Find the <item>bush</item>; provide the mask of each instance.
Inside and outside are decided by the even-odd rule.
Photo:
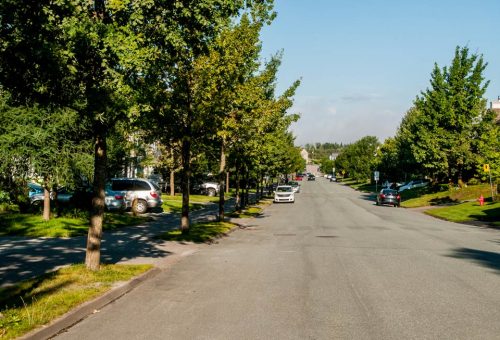
[[[8,192],[0,190],[0,204],[7,204],[11,203],[10,196],[10,194]]]
[[[481,183],[479,179],[475,178],[473,178],[468,181],[468,185],[477,185]]]

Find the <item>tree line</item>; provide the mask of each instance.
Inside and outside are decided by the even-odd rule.
[[[436,182],[460,184],[472,181],[487,181],[487,175],[483,170],[483,164],[489,164],[492,177],[497,180],[500,178],[500,125],[495,120],[497,113],[487,108],[487,103],[484,97],[489,81],[485,80],[483,74],[487,64],[481,55],[471,53],[467,47],[457,47],[450,66],[440,67],[436,63],[431,73],[430,86],[416,97],[412,107],[406,112],[394,136],[381,143],[373,136],[367,136],[343,148],[335,162],[336,172],[343,171],[354,179],[365,180],[372,177],[373,171],[378,170],[382,180],[405,181],[415,177],[426,177]]]
[[[298,171],[303,164],[289,128],[300,116],[287,113],[300,81],[294,82],[284,93],[276,94],[276,79],[281,59],[281,51],[262,62],[260,35],[262,27],[271,23],[275,16],[272,0],[148,0],[84,1],[80,0],[19,2],[15,0],[5,0],[0,3],[0,115],[3,123],[0,129],[0,150],[2,154],[0,184],[4,190],[10,190],[13,199],[23,197],[26,182],[35,176],[41,178],[46,195],[45,204],[49,205],[48,192],[54,186],[67,183],[76,183],[83,178],[91,179],[93,189],[85,264],[93,271],[99,268],[104,209],[105,183],[114,169],[120,168],[130,149],[146,148],[154,142],[161,164],[181,173],[182,205],[181,230],[189,233],[189,188],[194,164],[202,160],[212,169],[216,166],[220,185],[224,187],[228,169],[246,184],[252,180],[260,184],[265,176]],[[249,189],[237,187],[237,196],[240,206],[245,204],[245,196],[238,193]],[[224,195],[221,189],[219,219],[224,219]]]

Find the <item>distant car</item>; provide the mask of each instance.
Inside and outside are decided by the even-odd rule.
[[[135,178],[113,178],[111,181],[111,190],[117,192],[124,192],[125,200],[127,208],[132,208],[133,203],[136,201],[135,209],[137,213],[141,214],[146,212],[149,209],[161,206],[163,202],[161,199],[161,189],[155,184],[145,179]]]
[[[333,176],[331,174],[327,174],[326,177],[328,179],[329,179]]]
[[[295,198],[294,193],[295,195],[294,189],[289,185],[278,185],[275,190],[274,195],[274,203],[285,202],[295,203]]]
[[[391,189],[382,189],[377,196],[376,203],[378,205],[383,205],[385,204],[389,205],[393,205],[395,207],[399,207],[401,202],[401,198],[399,192],[395,190]]]
[[[316,177],[312,174],[310,174],[307,176],[307,180],[310,181],[315,181]]]
[[[421,187],[425,187],[425,186],[429,185],[430,182],[428,180],[422,179],[418,179],[420,180],[413,180],[397,188],[398,191],[401,192],[405,190]]]
[[[336,177],[332,175],[329,180],[331,181],[329,182],[336,182],[337,180],[337,178]]]
[[[299,193],[300,191],[300,184],[296,181],[290,181],[289,180],[288,185],[291,186],[295,193]]]

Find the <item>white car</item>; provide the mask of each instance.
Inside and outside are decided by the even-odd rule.
[[[399,187],[398,186],[398,191],[401,192],[408,189],[411,189],[419,187],[424,187],[428,185],[429,185],[430,182],[427,180],[419,179],[421,180],[413,180]]]
[[[295,201],[294,191],[291,185],[280,185],[278,186],[277,186],[275,191],[274,194],[274,201],[275,203],[284,202],[289,202],[294,203]]]

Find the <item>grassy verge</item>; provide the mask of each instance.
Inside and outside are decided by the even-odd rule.
[[[452,203],[459,203],[464,201],[477,200],[481,194],[486,198],[491,197],[491,189],[489,185],[484,184],[460,188],[455,188],[449,189],[446,187],[430,187],[418,188],[404,191],[401,193],[402,197],[402,206],[410,208],[436,205]]]
[[[489,222],[496,226],[500,226],[500,202],[488,202],[481,207],[478,202],[467,202],[465,203],[440,208],[432,209],[425,211],[429,215],[451,221],[458,222],[478,221]]]
[[[4,213],[6,214],[0,214],[0,236],[5,236],[9,235],[35,237],[70,237],[87,234],[90,221],[85,217],[62,217],[52,218],[48,221],[44,221],[41,215],[37,214]],[[126,226],[135,225],[149,221],[151,218],[140,216],[135,216],[128,214],[105,213],[104,230],[114,230]]]
[[[182,195],[177,193],[174,197],[163,193],[162,198],[163,202],[162,209],[166,212],[180,213],[182,208]],[[190,202],[189,206],[191,211],[202,209],[206,204],[219,202],[219,196],[195,195],[190,194]],[[232,195],[226,195],[225,198],[228,199]]]
[[[258,216],[262,214],[263,209],[262,207],[273,203],[273,199],[271,198],[267,199],[261,199],[257,205],[250,206],[246,209],[245,209],[240,212],[235,211],[227,214],[228,217],[235,218],[250,218]]]
[[[98,296],[111,289],[114,283],[121,281],[126,281],[150,269],[152,265],[104,265],[100,271],[94,272],[88,270],[82,265],[73,265],[33,279],[24,281],[12,287],[0,289],[0,310],[2,314],[0,321],[0,339],[12,339],[20,336],[59,317],[75,307]]]
[[[234,224],[226,222],[207,222],[201,223],[192,224],[189,229],[188,233],[184,234],[179,230],[175,230],[163,233],[158,237],[164,240],[173,241],[182,241],[200,243],[210,243],[215,239],[223,236],[227,234],[230,230],[234,228]]]

